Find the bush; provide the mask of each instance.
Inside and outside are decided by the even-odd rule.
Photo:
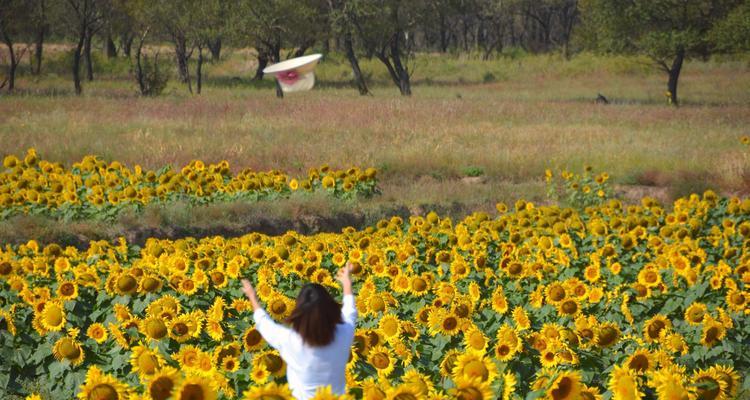
[[[142,55],[141,60],[137,59],[135,67],[135,77],[142,95],[147,96],[157,96],[163,92],[167,85],[169,78],[169,69],[159,63],[157,52],[151,60],[146,54]]]

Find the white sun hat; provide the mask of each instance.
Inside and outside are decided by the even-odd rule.
[[[315,80],[313,70],[322,56],[321,54],[313,54],[305,56],[289,59],[266,67],[263,71],[266,74],[273,74],[281,85],[283,92],[293,92],[310,90],[314,86]]]

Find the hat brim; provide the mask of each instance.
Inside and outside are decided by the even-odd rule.
[[[300,74],[304,74],[313,70],[322,56],[322,54],[313,54],[311,55],[294,58],[277,63],[264,68],[263,72],[266,74],[272,74],[286,71],[295,70]]]

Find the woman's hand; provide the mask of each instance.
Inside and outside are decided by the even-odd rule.
[[[350,262],[347,262],[345,266],[340,269],[337,274],[337,279],[342,285],[344,295],[349,295],[353,294],[352,289],[352,284],[351,280],[350,273],[352,266]]]
[[[256,293],[251,283],[246,279],[242,279],[242,290],[251,303],[254,310],[260,309],[260,305],[258,301]]]

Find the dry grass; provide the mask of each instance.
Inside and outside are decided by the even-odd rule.
[[[568,62],[545,56],[484,62],[463,58],[439,58],[429,54],[418,60],[413,98],[402,98],[385,82],[383,72],[375,62],[364,62],[364,68],[373,76],[374,97],[361,97],[345,86],[346,70],[340,59],[333,58],[319,67],[320,87],[312,92],[296,94],[278,101],[269,86],[248,83],[253,70],[248,51],[234,51],[227,61],[209,66],[205,94],[189,97],[184,87],[171,82],[167,95],[157,98],[137,98],[133,84],[124,76],[108,77],[85,85],[85,97],[71,97],[68,76],[50,76],[37,80],[22,76],[17,85],[26,92],[0,101],[0,154],[18,153],[35,146],[43,157],[69,163],[91,153],[155,169],[166,163],[181,165],[195,158],[210,161],[229,160],[234,168],[281,169],[297,173],[324,163],[339,167],[358,165],[380,167],[384,196],[378,201],[406,204],[462,202],[484,208],[496,201],[523,197],[543,201],[541,177],[545,168],[579,168],[586,164],[608,171],[617,182],[637,181],[637,177],[650,174],[675,175],[687,170],[715,180],[707,184],[729,190],[746,187],[747,148],[739,145],[738,137],[750,133],[750,70],[746,62],[687,63],[679,90],[685,105],[677,110],[663,104],[664,76],[643,66],[642,60],[597,58],[585,55]],[[465,187],[459,179],[470,165],[485,170],[487,183]],[[603,93],[615,103],[605,107],[593,103],[597,93]],[[497,81],[481,85],[483,72],[491,71]]]

